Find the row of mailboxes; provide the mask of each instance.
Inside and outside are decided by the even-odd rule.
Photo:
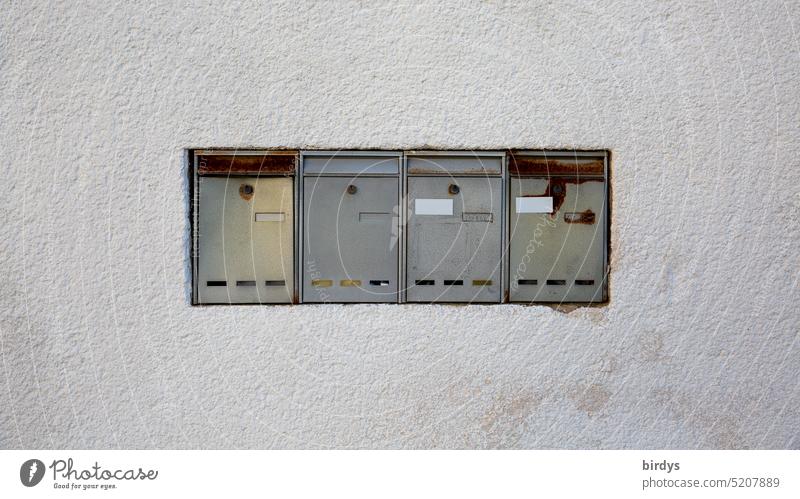
[[[486,152],[284,151],[254,152],[194,151],[193,180],[194,304],[250,303],[399,303],[604,302],[607,298],[607,157],[605,152]]]

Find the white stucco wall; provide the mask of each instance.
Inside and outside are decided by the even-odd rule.
[[[283,447],[800,448],[800,289],[800,161],[800,51],[797,2],[577,2],[319,3],[294,1],[260,5],[104,6],[18,2],[0,12],[1,152],[3,157],[0,312],[0,447],[11,447]],[[610,305],[565,313],[541,306],[402,306],[190,307],[186,147],[446,148],[554,147],[607,148],[613,150],[613,212]]]

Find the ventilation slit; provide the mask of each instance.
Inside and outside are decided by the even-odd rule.
[[[256,281],[248,280],[246,281],[236,281],[236,286],[249,287],[256,286]]]
[[[389,286],[389,281],[387,280],[370,280],[369,283],[372,286],[380,286],[384,287]]]
[[[520,285],[538,285],[538,280],[536,279],[518,279],[517,283]]]
[[[211,287],[214,286],[220,286],[222,287],[227,286],[227,282],[225,281],[207,281],[207,286]]]
[[[281,287],[285,286],[285,280],[266,280],[265,282],[265,286],[281,286]]]
[[[546,283],[548,285],[566,285],[566,281],[564,280],[547,280]]]
[[[444,285],[447,286],[462,286],[463,284],[463,280],[444,280]]]
[[[432,286],[436,283],[435,282],[434,280],[416,280],[415,283],[418,286]]]
[[[575,280],[575,284],[578,285],[594,285],[595,280]]]

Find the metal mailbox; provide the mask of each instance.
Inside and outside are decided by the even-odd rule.
[[[510,174],[509,219],[509,282],[510,302],[601,302],[607,300],[607,161],[605,152],[570,152],[558,153],[541,151],[537,152],[517,152],[508,156],[508,166]]]
[[[195,304],[248,303],[295,303],[294,262],[294,178],[297,162],[297,152],[263,152],[255,153],[198,151],[195,157],[196,170],[195,249]]]
[[[446,152],[411,152],[406,154],[408,214],[406,254],[406,301],[411,302],[480,302],[499,303],[502,298],[502,247],[504,219],[502,211],[504,153]]]
[[[302,300],[307,303],[398,302],[398,267],[400,243],[399,177],[401,157],[400,153],[366,151],[362,152],[304,152],[302,156],[303,174]]]

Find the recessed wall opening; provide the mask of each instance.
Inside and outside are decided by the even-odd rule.
[[[569,151],[515,149],[493,150],[303,150],[280,149],[246,150],[218,148],[189,150],[192,247],[192,303],[196,305],[381,303],[554,304],[601,305],[608,302],[608,254],[610,217],[609,152],[604,150]],[[234,274],[242,278],[222,280],[217,276]]]

